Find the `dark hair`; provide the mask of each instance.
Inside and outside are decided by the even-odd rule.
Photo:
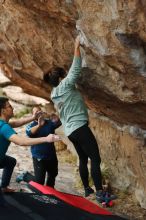
[[[8,100],[8,98],[4,97],[0,97],[0,115],[1,113],[2,108],[4,108],[6,104],[6,103]]]
[[[64,78],[64,77],[66,73],[64,69],[60,67],[56,67],[54,68],[53,68],[44,75],[44,80],[47,84],[48,83],[53,87],[57,87],[59,84],[59,78]]]

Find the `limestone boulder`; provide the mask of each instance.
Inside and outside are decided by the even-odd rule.
[[[4,87],[10,85],[11,83],[11,82],[2,72],[1,70],[0,72],[0,87]]]
[[[58,65],[68,69],[71,63],[73,56],[73,42],[78,30],[81,33],[83,45],[82,53],[84,70],[79,84],[82,93],[84,94],[88,107],[96,112],[103,114],[118,122],[123,123],[137,124],[146,129],[146,120],[144,116],[146,109],[145,100],[146,102],[146,89],[145,85],[146,79],[146,64],[145,48],[146,36],[145,32],[146,24],[146,5],[145,1],[132,0],[128,1],[121,0],[97,1],[82,0],[74,1],[59,1],[55,0],[45,1],[26,0],[22,1],[11,0],[1,1],[0,7],[0,17],[1,21],[0,28],[0,59],[1,65],[6,75],[10,78],[12,82],[20,86],[28,93],[49,99],[50,89],[43,81],[44,74],[53,66]]]
[[[115,178],[115,185],[119,187],[123,186],[135,193],[138,200],[143,207],[146,207],[146,190],[145,185],[146,179],[145,174],[146,162],[145,157],[146,153],[145,149],[146,109],[146,6],[146,0],[108,0],[104,1],[100,0],[61,0],[63,1],[55,0],[0,0],[0,61],[2,70],[12,83],[23,88],[24,92],[50,100],[51,88],[43,82],[43,77],[48,70],[52,67],[58,65],[68,70],[71,64],[73,57],[73,45],[76,34],[80,33],[82,41],[82,56],[83,64],[82,74],[78,83],[78,87],[85,99],[87,105],[91,112],[95,112],[98,117],[91,121],[91,126],[99,143],[102,159],[106,161],[110,167]],[[99,121],[100,116],[106,118],[106,120]]]
[[[17,86],[14,86],[10,85],[12,86],[7,86],[2,89],[3,93],[11,100],[16,102],[27,106],[42,105],[49,105],[50,102],[42,98],[36,96],[32,96],[27,94],[23,92],[22,88],[21,88]]]

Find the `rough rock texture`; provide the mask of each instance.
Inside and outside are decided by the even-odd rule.
[[[20,87],[14,86],[6,86],[6,87],[2,89],[3,93],[11,100],[16,101],[14,102],[20,103],[24,105],[32,106],[37,105],[49,105],[50,102],[45,99],[38,97],[29,95],[23,92],[23,91]]]
[[[145,185],[146,177],[145,173],[146,167],[146,144],[141,134],[131,132],[131,127],[125,126],[121,127],[104,117],[99,116],[95,114],[91,114],[90,121],[91,127],[100,147],[100,150],[104,164],[109,168],[110,178],[111,182],[114,187],[119,189],[125,191],[133,192],[140,203],[142,207],[146,208],[146,199],[145,195],[146,189],[146,183]]]
[[[77,17],[77,12],[73,4],[64,2],[60,3],[60,1],[33,1],[29,0],[23,1],[7,0],[9,1],[0,1],[0,50],[0,60],[2,64],[2,67],[6,75],[16,84],[24,88],[24,90],[34,95],[38,95],[44,98],[48,98],[48,93],[50,90],[47,85],[46,88],[42,81],[43,75],[48,69],[54,65],[68,66],[72,58],[71,54],[73,46],[73,35],[75,31],[75,25]]]
[[[146,89],[145,85],[146,79],[146,58],[145,51],[146,47],[145,20],[146,5],[145,1],[134,0],[124,1],[126,0],[92,1],[82,0],[74,1],[57,1],[13,0],[1,1],[0,14],[0,55],[3,69],[8,77],[16,84],[24,88],[25,91],[49,99],[48,93],[51,89],[41,81],[45,72],[55,65],[59,65],[67,68],[71,64],[73,49],[73,40],[76,32],[76,28],[80,31],[84,41],[83,53],[85,70],[80,82],[81,90],[85,96],[88,106],[95,111],[103,114],[121,123],[125,123],[138,124],[146,129],[146,118],[142,116],[146,110]]]
[[[83,33],[83,36],[87,38],[87,46],[85,49],[85,58],[86,64],[90,71],[86,70],[87,74],[82,76],[84,77],[82,87],[82,92],[86,89],[90,107],[96,111],[98,111],[121,123],[130,123],[138,124],[145,128],[146,124],[143,115],[146,109],[145,101],[146,97],[146,90],[145,85],[146,79],[145,60],[146,62],[145,51],[145,40],[146,36],[145,31],[145,14],[144,1],[121,1],[109,0],[111,1],[87,1],[86,7],[80,4],[80,10],[84,10],[79,23],[79,27]],[[88,75],[90,79],[86,80]]]
[[[142,195],[146,198],[146,190],[144,183],[146,180],[145,171],[146,163],[145,158],[146,152],[144,146],[144,133],[142,129],[146,129],[146,119],[145,115],[146,109],[146,11],[146,1],[142,0],[74,0],[17,0],[0,0],[0,57],[1,67],[14,84],[18,85],[31,95],[36,95],[49,100],[50,88],[42,82],[43,76],[52,66],[57,65],[63,66],[67,69],[71,64],[73,51],[73,41],[78,29],[81,34],[83,42],[82,52],[84,69],[79,83],[79,87],[84,97],[89,108],[98,114],[103,115],[119,124],[113,129],[109,123],[100,123],[96,130],[96,134],[100,133],[100,148],[102,145],[102,156],[106,158],[108,153],[108,163],[112,168],[120,183],[127,186],[131,189],[135,189],[137,197],[143,207],[146,207],[146,201],[142,200]],[[137,125],[138,127],[129,128],[126,134],[118,130],[118,126],[123,126],[125,125]],[[140,139],[136,137],[137,131],[140,135]]]
[[[0,69],[0,87],[4,87],[12,84],[10,80],[5,76],[4,75],[1,71]]]

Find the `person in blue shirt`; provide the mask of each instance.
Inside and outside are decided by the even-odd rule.
[[[43,144],[38,144],[31,146],[31,152],[33,161],[34,173],[34,178],[29,178],[32,179],[36,182],[43,185],[45,184],[45,178],[47,173],[46,184],[46,185],[54,188],[55,183],[55,179],[58,173],[58,162],[55,148],[54,143],[41,143]],[[34,138],[42,137],[46,136],[50,134],[54,134],[56,128],[58,128],[61,124],[61,123],[57,115],[53,114],[55,115],[50,115],[50,118],[44,118],[44,116],[41,117],[35,120],[26,127],[26,133],[29,137]],[[37,106],[33,108],[32,113],[36,114],[41,111],[41,107]],[[25,176],[23,176],[23,180],[27,180],[27,173],[30,177],[29,172],[28,174],[27,171]]]
[[[7,186],[9,186],[14,167],[15,167],[16,163],[16,159],[6,154],[8,149],[11,142],[15,143],[17,145],[23,146],[27,146],[45,143],[50,142],[48,143],[60,140],[59,136],[54,134],[50,134],[42,137],[34,138],[30,138],[23,136],[18,135],[13,128],[23,125],[32,121],[36,118],[41,117],[40,114],[42,112],[38,112],[29,117],[15,120],[9,120],[14,116],[13,113],[13,108],[6,97],[0,97],[0,169],[3,169],[2,177],[1,181],[0,192],[5,192],[3,193],[11,192],[15,191]]]

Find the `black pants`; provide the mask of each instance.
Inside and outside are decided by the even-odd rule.
[[[73,143],[79,157],[79,169],[80,175],[83,185],[85,188],[89,186],[89,178],[88,165],[87,167],[88,162],[88,158],[90,158],[91,162],[91,174],[96,190],[98,190],[102,189],[102,179],[100,166],[101,160],[97,143],[95,138],[92,132],[88,126],[87,124],[83,126],[76,130],[70,135],[68,137],[72,143]]]
[[[43,185],[45,184],[45,180],[46,174],[47,172],[47,178],[46,185],[54,188],[55,183],[55,179],[58,173],[58,162],[57,158],[53,160],[44,160],[46,159],[39,160],[35,158],[33,158],[33,160],[34,172],[35,176],[28,172],[26,172],[23,178],[23,182],[24,181],[28,183],[31,181],[34,181],[38,183]]]
[[[47,177],[46,184],[47,186],[54,187],[55,183],[55,179],[58,173],[58,162],[57,158],[53,159],[54,160],[49,160],[45,159],[39,160],[35,158],[33,158],[33,164],[34,168],[35,180],[38,184],[39,183],[43,185],[45,184],[45,178],[47,173]]]
[[[1,161],[0,162],[0,169],[2,168],[3,170],[1,183],[1,187],[4,188],[8,186],[10,182],[13,171],[16,164],[16,159],[12,157],[6,155],[4,159]]]

